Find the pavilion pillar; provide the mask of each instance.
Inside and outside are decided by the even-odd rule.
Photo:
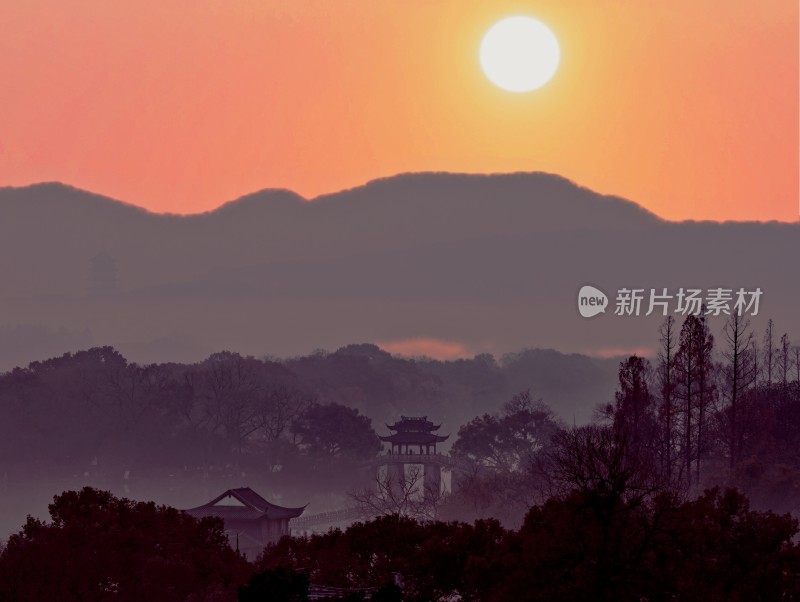
[[[391,495],[398,499],[401,496],[405,478],[405,465],[400,462],[390,462],[387,466],[387,477],[388,485]]]
[[[424,495],[426,499],[434,499],[438,498],[441,492],[441,466],[433,463],[426,463],[424,466],[424,478],[423,482],[424,490]]]

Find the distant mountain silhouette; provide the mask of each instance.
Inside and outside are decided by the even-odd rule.
[[[308,201],[286,190],[265,190],[228,203],[209,213],[187,216],[160,215],[59,184],[0,189],[0,327],[30,324],[90,333],[94,344],[112,344],[134,360],[194,360],[211,350],[229,348],[243,353],[289,355],[361,341],[383,343],[420,338],[459,343],[469,353],[514,351],[528,346],[609,355],[654,346],[659,318],[601,316],[586,320],[576,312],[576,293],[582,284],[594,284],[612,296],[621,287],[762,287],[761,315],[774,318],[779,331],[800,332],[797,308],[800,290],[795,263],[800,253],[800,225],[780,223],[667,222],[625,199],[600,195],[552,174],[532,173],[486,176],[427,173],[402,175]],[[90,261],[105,253],[115,264],[116,293],[96,296],[89,285]],[[715,317],[711,327],[718,331],[723,319]]]

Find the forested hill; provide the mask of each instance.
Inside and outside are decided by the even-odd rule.
[[[386,432],[383,422],[392,422],[400,415],[428,415],[454,436],[458,428],[479,414],[496,412],[514,393],[527,390],[544,401],[567,421],[587,422],[595,405],[612,400],[618,361],[563,354],[550,350],[527,350],[497,359],[489,355],[454,361],[397,358],[372,345],[350,345],[332,353],[322,352],[284,360],[251,358],[230,352],[216,353],[200,363],[139,365],[128,361],[111,347],[95,348],[31,364],[0,375],[0,463],[3,471],[53,473],[82,471],[93,462],[125,469],[169,471],[169,465],[202,464],[211,453],[217,463],[254,445],[261,452],[269,440],[284,442],[299,417],[309,405],[339,404],[371,419],[375,432]]]

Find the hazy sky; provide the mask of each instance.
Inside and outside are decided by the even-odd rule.
[[[400,172],[440,170],[472,172],[544,171],[558,173],[594,190],[627,197],[668,218],[797,220],[798,210],[798,0],[560,0],[519,2],[454,0],[159,0],[155,2],[124,0],[4,0],[0,30],[0,186],[57,180],[159,211],[198,212],[264,187],[290,188],[309,198]],[[495,88],[480,71],[477,52],[483,34],[497,19],[523,13],[547,22],[561,43],[561,66],[552,81],[538,91],[517,95]]]

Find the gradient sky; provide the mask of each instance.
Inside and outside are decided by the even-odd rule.
[[[57,180],[161,212],[199,212],[261,188],[289,188],[309,198],[401,172],[438,170],[472,172],[546,171],[557,173],[599,192],[624,196],[669,219],[798,219],[798,0],[555,0],[536,2],[449,0],[160,0],[153,2],[122,0],[5,0],[0,27],[0,186]],[[548,24],[561,42],[561,67],[552,81],[539,91],[517,96],[494,87],[481,73],[477,57],[481,36],[495,21],[512,14],[532,15]]]

